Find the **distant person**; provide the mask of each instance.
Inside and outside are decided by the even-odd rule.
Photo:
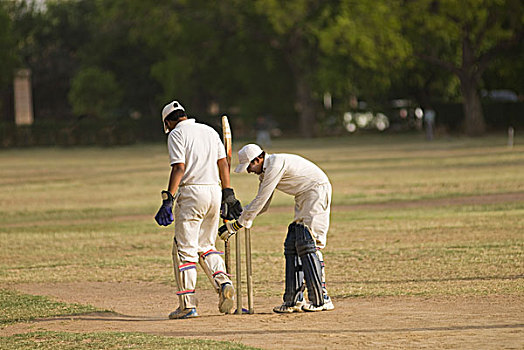
[[[289,154],[266,154],[257,144],[248,144],[238,152],[239,164],[234,171],[238,173],[245,171],[259,175],[260,182],[257,195],[250,204],[246,206],[238,219],[228,222],[219,229],[222,239],[227,239],[243,227],[250,228],[255,217],[266,211],[270,204],[275,188],[294,197],[295,201],[295,212],[293,222],[289,225],[284,244],[285,266],[285,292],[283,298],[283,304],[275,307],[273,311],[277,313],[291,313],[304,311],[313,312],[335,309],[326,289],[323,256],[320,249],[325,248],[329,226],[332,187],[326,174],[316,165],[310,161],[297,155]],[[307,287],[309,303],[304,300],[304,279]]]
[[[230,186],[229,168],[224,147],[216,131],[210,127],[187,117],[185,110],[179,102],[173,101],[165,106],[162,112],[164,130],[168,136],[168,147],[171,169],[167,190],[162,192],[163,204],[154,218],[160,226],[168,226],[175,220],[175,235],[173,243],[173,260],[180,304],[178,308],[169,314],[169,319],[181,319],[199,316],[196,311],[197,301],[195,290],[197,279],[196,265],[202,255],[201,263],[206,264],[219,291],[219,301],[218,308],[221,313],[230,313],[234,305],[234,290],[232,282],[226,271],[224,261],[215,246],[220,215],[221,200],[226,213],[221,213],[228,219],[238,218],[242,210],[241,204],[235,197],[233,190]],[[173,219],[173,207],[175,207],[175,214]]]
[[[271,145],[271,125],[270,121],[267,117],[263,116],[259,116],[256,120],[255,126],[256,134],[256,142],[264,147],[270,147]]]
[[[429,141],[433,140],[434,134],[434,130],[435,118],[436,114],[434,110],[430,107],[425,111],[424,118],[425,127],[426,139]]]

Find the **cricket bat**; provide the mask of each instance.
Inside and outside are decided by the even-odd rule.
[[[231,168],[232,146],[232,136],[228,118],[225,114],[222,118],[222,124],[223,142],[225,147],[226,153],[226,157],[229,167],[229,171]],[[229,241],[224,242],[226,273],[231,273],[231,252]]]

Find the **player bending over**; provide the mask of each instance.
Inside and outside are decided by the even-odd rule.
[[[325,247],[329,225],[332,188],[327,176],[320,168],[308,160],[294,154],[266,154],[257,144],[248,144],[238,152],[239,164],[234,171],[238,173],[245,171],[259,175],[260,182],[258,192],[253,201],[246,206],[238,219],[228,222],[220,228],[221,238],[225,240],[238,231],[241,227],[251,228],[254,218],[268,209],[274,190],[278,189],[287,194],[294,196],[295,202],[295,214],[294,221],[289,225],[287,234],[284,244],[285,266],[285,292],[283,298],[283,304],[275,307],[273,311],[277,313],[290,313],[304,311],[314,312],[335,309],[328,293],[325,284],[324,264],[321,249]],[[304,301],[304,280],[307,287],[309,303]]]

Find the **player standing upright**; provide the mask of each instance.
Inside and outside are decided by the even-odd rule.
[[[168,317],[174,319],[186,318],[198,316],[196,311],[197,301],[195,290],[197,276],[196,265],[201,255],[201,261],[212,275],[213,283],[217,286],[219,293],[219,310],[223,313],[230,313],[234,305],[234,290],[231,279],[226,273],[224,262],[215,247],[216,234],[220,217],[221,199],[228,211],[224,216],[232,218],[237,218],[242,209],[240,202],[236,199],[233,190],[230,186],[229,170],[224,147],[216,131],[210,127],[187,117],[185,110],[179,102],[173,101],[165,106],[162,112],[162,117],[165,132],[169,134],[168,139],[168,147],[171,169],[167,191],[162,191],[163,204],[154,218],[159,225],[168,226],[175,220],[175,235],[173,243],[173,260],[180,304]]]
[[[325,278],[323,258],[321,249],[325,247],[329,225],[330,208],[332,188],[327,176],[320,168],[308,160],[297,155],[289,154],[266,154],[257,144],[248,144],[238,152],[239,164],[234,171],[238,173],[245,171],[259,175],[260,182],[258,192],[252,202],[246,206],[238,219],[227,223],[220,228],[221,238],[227,239],[242,227],[250,228],[255,217],[265,211],[269,207],[274,191],[278,189],[287,194],[294,196],[295,200],[295,210],[294,221],[289,225],[287,234],[284,244],[285,264],[285,291],[282,305],[276,306],[273,311],[279,313],[288,313],[304,311],[313,311],[333,310],[334,306],[327,292],[325,285]],[[305,279],[310,303],[305,303],[303,295]]]

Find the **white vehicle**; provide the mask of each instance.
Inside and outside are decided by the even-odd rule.
[[[369,112],[348,112],[344,113],[343,119],[343,123],[346,130],[351,133],[355,132],[359,129],[384,131],[389,128],[389,119],[385,114],[381,113],[375,113]]]

